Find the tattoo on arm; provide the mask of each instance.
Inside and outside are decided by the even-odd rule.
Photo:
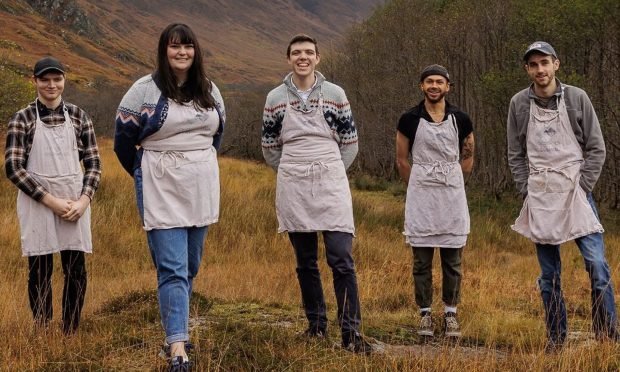
[[[474,137],[472,132],[465,139],[461,151],[461,170],[462,168],[465,183],[467,183],[471,175],[473,166],[474,148]]]
[[[474,154],[474,142],[473,133],[470,133],[465,139],[462,147],[461,154],[461,161],[471,158]]]

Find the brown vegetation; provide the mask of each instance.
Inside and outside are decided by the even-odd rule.
[[[619,346],[582,338],[572,342],[560,356],[545,356],[542,351],[544,340],[543,312],[535,282],[538,270],[532,244],[508,228],[518,211],[520,201],[507,198],[501,203],[470,190],[472,231],[464,256],[463,304],[458,308],[464,335],[462,345],[479,350],[475,352],[440,344],[424,348],[405,348],[418,343],[415,331],[417,319],[412,293],[411,252],[401,236],[404,204],[402,186],[365,179],[355,183],[368,189],[384,189],[380,191],[353,190],[357,235],[354,246],[362,303],[364,333],[393,347],[387,353],[366,357],[352,355],[331,346],[339,337],[334,319],[335,303],[329,270],[322,258],[321,266],[330,313],[330,343],[305,344],[295,336],[305,327],[295,275],[293,252],[285,235],[277,235],[274,207],[275,176],[267,166],[221,157],[222,206],[220,222],[210,228],[203,263],[195,283],[196,299],[192,306],[192,341],[197,345],[196,360],[200,370],[416,370],[616,370],[619,366]],[[82,325],[76,337],[64,339],[54,323],[47,334],[32,327],[26,291],[27,265],[20,250],[15,208],[16,189],[4,176],[0,177],[0,236],[3,253],[0,267],[0,339],[7,341],[0,350],[0,366],[21,370],[144,370],[163,364],[156,356],[163,338],[157,311],[155,273],[139,222],[131,178],[121,169],[111,150],[110,140],[100,141],[104,170],[102,184],[93,202],[94,255],[88,257],[89,284]],[[570,243],[562,249],[564,289],[568,307],[570,332],[590,332],[589,282],[577,249]],[[620,216],[603,209],[608,256],[615,283],[619,283]],[[59,316],[62,272],[57,261],[54,282],[56,321]],[[436,287],[434,309],[441,310],[439,286]],[[439,267],[434,267],[435,284],[440,282]]]

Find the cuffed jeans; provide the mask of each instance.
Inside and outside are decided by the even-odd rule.
[[[583,256],[586,270],[589,274],[591,285],[592,319],[593,330],[598,340],[607,337],[617,338],[617,316],[610,270],[605,257],[605,248],[602,233],[594,233],[574,240]],[[552,342],[561,344],[565,341],[567,332],[567,315],[561,287],[561,270],[560,245],[536,244],[537,257],[541,268],[541,274],[538,280],[545,312],[545,320],[548,339]],[[588,201],[598,219],[598,212],[591,194],[588,194]]]
[[[87,285],[87,277],[84,252],[80,251],[66,250],[60,252],[64,279],[62,309],[62,316],[63,332],[67,334],[75,332],[78,327]],[[53,254],[47,254],[28,257],[29,269],[28,290],[30,306],[35,320],[39,325],[46,325],[53,317],[51,280],[53,269]]]
[[[202,256],[205,237],[207,233],[207,226],[202,227],[189,227],[165,229],[154,229],[147,232],[147,240],[151,255],[157,271],[159,308],[162,325],[166,334],[166,341],[169,345],[174,342],[189,341],[189,302],[191,297],[193,280],[198,272]],[[139,167],[134,173],[134,178],[139,212],[143,219],[142,178],[142,172]]]
[[[324,231],[323,236],[325,244],[327,262],[332,271],[337,304],[338,322],[341,328],[343,340],[347,341],[358,332],[361,318],[357,281],[352,253],[352,234],[343,232],[331,231]],[[295,250],[297,265],[297,275],[301,291],[304,309],[311,328],[325,332],[327,328],[326,308],[320,275],[317,262],[318,258],[318,237],[316,232],[289,232],[289,238]]]
[[[421,308],[429,308],[432,304],[432,264],[434,252],[434,248],[430,247],[412,247],[414,260],[413,269],[414,288],[416,304]],[[456,306],[460,301],[460,290],[462,274],[461,269],[462,248],[439,248],[440,252],[442,272],[442,299],[444,303],[449,306]]]

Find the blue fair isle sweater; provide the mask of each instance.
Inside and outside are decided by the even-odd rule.
[[[267,97],[263,114],[262,137],[262,149],[264,157],[268,165],[277,170],[282,152],[282,143],[280,139],[282,124],[287,105],[287,89],[291,100],[290,104],[293,109],[308,112],[318,108],[319,94],[322,85],[323,99],[323,113],[327,122],[336,135],[336,139],[338,143],[345,168],[349,167],[357,155],[358,149],[358,137],[350,106],[344,91],[341,87],[327,81],[321,73],[315,72],[317,81],[306,102],[301,98],[292,82],[292,73],[288,74],[281,85],[270,91]]]
[[[114,150],[124,169],[133,176],[134,170],[140,167],[142,151],[137,148],[143,139],[158,131],[166,120],[168,109],[168,99],[161,92],[157,85],[156,79],[151,75],[147,75],[136,81],[124,96],[117,111],[115,126]],[[218,129],[213,138],[213,147],[218,150],[225,123],[225,109],[222,97],[218,88],[212,83],[212,95],[215,101],[220,120]]]

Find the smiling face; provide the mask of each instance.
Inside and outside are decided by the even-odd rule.
[[[448,82],[446,78],[440,75],[429,75],[420,83],[420,87],[424,95],[426,100],[432,103],[437,103],[443,100],[450,88]]]
[[[64,74],[57,71],[51,71],[53,72],[48,72],[38,77],[33,78],[39,99],[44,105],[50,108],[54,108],[57,107],[61,100],[61,96],[64,90],[65,82],[65,78]]]
[[[292,69],[294,75],[298,78],[305,78],[313,75],[316,67],[320,61],[320,56],[317,52],[314,43],[307,41],[294,43],[290,47],[290,53],[288,56],[288,62]]]
[[[168,63],[173,72],[178,78],[183,78],[180,80],[185,80],[184,78],[191,67],[194,60],[195,50],[193,44],[183,44],[172,40],[168,43],[167,50],[167,55]]]
[[[558,59],[554,59],[552,56],[539,53],[532,53],[528,58],[525,68],[530,78],[537,87],[543,89],[547,87],[555,81],[555,73],[559,68],[560,63]]]

